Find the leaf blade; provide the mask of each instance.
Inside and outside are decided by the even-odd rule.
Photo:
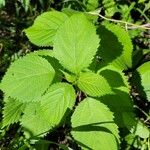
[[[76,109],[71,119],[73,130],[72,128],[72,132],[71,132],[74,138],[80,145],[83,149],[87,149],[104,150],[116,150],[117,148],[117,143],[115,137],[115,135],[117,139],[119,138],[118,134],[118,130],[116,125],[114,124],[113,117],[112,113],[109,110],[105,105],[101,103],[97,100],[92,98],[87,98],[83,100]]]
[[[54,128],[64,121],[66,116],[70,113],[70,111],[74,105],[75,101],[75,92],[72,86],[66,83],[57,83],[50,86],[50,87],[46,93],[41,99],[40,102],[36,103],[37,104],[34,103],[28,106],[25,111],[21,121],[22,126],[23,126],[26,137],[29,137],[33,135],[42,135],[46,133]],[[38,123],[38,127],[36,129],[35,127]]]
[[[56,11],[49,11],[51,12],[46,12],[42,14],[35,19],[34,24],[30,27],[24,30],[27,36],[32,43],[38,46],[52,46],[53,44],[53,40],[56,33],[58,29],[68,18],[64,13]]]
[[[105,63],[113,65],[119,69],[124,70],[125,70],[132,67],[132,54],[133,46],[130,38],[127,31],[126,31],[122,28],[119,26],[115,25],[111,23],[104,23],[104,25],[100,26],[98,30],[98,32],[101,38],[101,41],[99,50],[98,54],[99,52],[100,58],[101,56]],[[109,42],[108,40],[109,38]]]
[[[77,82],[78,87],[84,92],[89,95],[92,96],[96,96],[94,97],[101,96],[102,96],[109,93],[112,93],[111,89],[109,85],[103,76],[100,75],[92,72],[84,72],[86,73],[81,73]]]
[[[150,61],[147,62],[143,64],[139,67],[138,67],[136,72],[134,72],[133,80],[133,84],[137,87],[137,89],[142,96],[146,98],[147,98],[148,101],[150,101]]]
[[[13,62],[3,78],[1,83],[0,87],[6,95],[19,100],[23,102],[38,101],[38,100],[52,82],[55,74],[55,72],[54,70],[48,61],[43,58],[40,57],[35,55],[29,54],[24,57],[17,60],[14,63]]]
[[[20,120],[21,116],[22,113],[25,108],[25,104],[22,103],[18,101],[11,98],[7,98],[6,100],[5,98],[5,104],[3,110],[3,119],[2,124],[3,122],[3,127],[4,127],[11,124],[18,122]]]
[[[83,14],[74,14],[66,21],[58,31],[55,38],[54,45],[54,50],[55,56],[65,68],[74,73],[78,74],[82,69],[87,67],[91,62],[97,50],[99,43],[99,39],[97,35],[96,34],[95,28],[86,18]],[[90,37],[89,35],[90,33]]]

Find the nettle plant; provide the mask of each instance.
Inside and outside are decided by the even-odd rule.
[[[72,137],[79,145],[83,149],[106,150],[115,150],[119,149],[120,140],[118,127],[123,128],[127,128],[133,132],[135,123],[133,108],[133,103],[129,93],[131,88],[128,82],[128,79],[122,71],[132,67],[132,53],[133,47],[128,32],[119,26],[108,22],[104,22],[100,25],[95,25],[94,23],[97,17],[91,15],[87,13],[74,12],[70,13],[66,13],[54,11],[44,13],[37,17],[33,25],[24,31],[31,42],[40,47],[52,47],[49,49],[36,51],[18,59],[10,65],[0,84],[0,89],[4,92],[5,98],[4,97],[5,105],[3,111],[3,127],[8,126],[13,123],[20,122],[26,138],[41,137],[54,130],[58,127],[67,124],[70,128],[70,132]],[[150,72],[142,76],[144,87],[147,93],[149,99],[149,84],[146,79]],[[142,74],[148,70],[139,68],[138,72]],[[150,63],[145,64],[148,68]]]

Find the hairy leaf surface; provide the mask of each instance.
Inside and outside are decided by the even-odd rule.
[[[99,50],[99,54],[104,60],[107,64],[111,64],[118,68],[122,70],[124,70],[128,68],[132,67],[132,52],[133,46],[131,42],[131,40],[128,34],[128,32],[123,29],[119,26],[112,24],[108,23],[104,23],[104,26],[101,26],[98,28],[98,32],[101,38],[100,46]]]
[[[99,101],[95,99],[91,98],[86,98],[76,108],[71,120],[72,124],[72,132],[71,132],[74,138],[84,150],[92,149],[95,150],[117,150],[117,140],[119,136],[117,127],[113,120],[113,116],[109,109],[103,104]]]
[[[72,86],[66,83],[56,83],[58,84],[53,84],[48,90],[45,95],[41,98],[40,103],[34,104],[29,105],[26,109],[23,117],[21,122],[26,132],[25,133],[27,137],[28,137],[32,135],[36,135],[41,134],[47,131],[51,130],[55,127],[59,125],[65,118],[68,114],[74,105],[76,96],[75,97],[75,92]]]
[[[12,64],[6,73],[1,83],[0,87],[4,92],[6,95],[19,100],[22,102],[38,101],[41,97],[41,96],[46,90],[51,83],[54,77],[55,73],[54,69],[53,68],[47,60],[38,56],[30,55],[30,54],[26,56],[17,60],[13,63]]]
[[[98,74],[91,72],[84,72],[86,73],[81,73],[77,82],[78,87],[84,92],[89,95],[92,96],[102,96],[109,93],[112,93],[111,88],[108,83],[106,79],[102,76]]]
[[[56,35],[54,42],[54,48],[55,56],[65,68],[74,73],[79,74],[80,71],[85,68],[88,67],[92,60],[97,50],[99,43],[99,39],[96,33],[94,25],[91,24],[86,18],[83,14],[74,14],[61,26]]]
[[[2,124],[3,122],[3,127],[4,127],[11,124],[18,122],[20,120],[21,116],[22,113],[25,108],[25,104],[22,103],[17,100],[11,98],[7,98],[6,100],[5,98],[5,103],[3,111],[3,119]]]
[[[56,11],[49,11],[51,12],[46,12],[42,14],[36,18],[33,25],[27,29],[26,28],[25,32],[30,41],[34,44],[38,46],[52,46],[53,44],[54,37],[58,29],[68,18],[64,13]]]

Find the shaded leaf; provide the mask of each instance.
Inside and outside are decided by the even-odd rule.
[[[128,81],[128,77],[119,69],[111,65],[106,65],[108,66],[102,67],[102,68],[98,70],[98,73],[106,79],[112,89],[119,89],[123,87],[127,87],[125,88],[127,89],[129,94],[130,90],[130,86]]]
[[[54,57],[54,52],[51,50],[50,50],[44,49],[46,50],[42,50],[34,51],[33,53],[29,53],[31,54],[41,56],[45,56]]]
[[[44,94],[39,103],[31,103],[26,107],[21,123],[24,128],[26,137],[29,137],[35,135],[42,135],[50,130],[51,130],[57,126],[63,121],[64,123],[66,117],[72,108],[75,102],[75,93],[73,88],[71,85],[64,83],[56,83],[58,84],[53,84],[48,90],[45,95]]]
[[[103,96],[99,98],[99,100],[109,107],[112,112],[114,112],[115,119],[114,119],[118,126],[121,127],[126,127],[130,130],[135,124],[136,123],[135,116],[133,109],[133,104],[132,99],[131,99],[127,89],[123,89],[122,87],[122,90],[113,90],[114,94],[108,94]]]
[[[86,98],[76,108],[71,120],[72,124],[72,135],[82,148],[82,149],[105,150],[116,150],[118,149],[117,140],[119,138],[118,131],[117,127],[113,120],[113,116],[109,109],[103,104],[99,101],[95,99],[91,98]]]
[[[119,26],[115,25],[111,23],[104,23],[103,27],[102,24],[98,29],[99,36],[101,37],[101,40],[98,54],[103,59],[105,63],[110,64],[122,70],[124,70],[128,68],[132,67],[132,52],[133,46],[131,42],[131,40],[129,36],[127,31],[126,31],[122,28]]]
[[[64,69],[60,64],[58,60],[54,57],[54,51],[52,50],[40,50],[36,51],[32,52],[34,53],[29,53],[31,54],[40,56],[46,59],[51,65],[55,71],[55,76],[53,80],[53,83],[58,82],[60,82],[62,79],[63,75],[61,71],[62,70]]]
[[[128,81],[128,79],[121,70],[116,68],[116,67],[107,65],[109,66],[107,66],[102,68],[97,72],[101,75],[106,79],[111,88],[113,92],[113,94],[109,93],[108,94],[101,97],[100,96],[100,101],[107,105],[110,109],[113,113],[114,112],[115,119],[114,119],[116,123],[117,123],[119,127],[126,127],[130,130],[136,123],[135,116],[133,108],[133,102],[130,96],[130,87]]]
[[[137,72],[134,73],[134,81],[133,79],[135,86],[136,84],[137,88],[141,95],[146,96],[146,97],[148,100],[149,102],[150,100],[150,61],[148,62],[147,62],[143,64],[138,68],[137,67]]]

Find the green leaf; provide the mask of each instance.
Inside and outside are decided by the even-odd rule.
[[[2,120],[3,124],[3,128],[4,127],[11,124],[18,122],[20,120],[22,113],[25,108],[25,104],[22,103],[17,100],[11,98],[7,98],[6,100],[5,98],[5,104],[3,110],[3,122]]]
[[[99,98],[99,100],[109,107],[112,112],[114,112],[115,119],[114,119],[118,126],[121,127],[126,127],[130,130],[133,126],[135,124],[136,120],[134,120],[135,115],[133,111],[133,104],[132,99],[131,99],[127,89],[123,89],[123,87],[121,91],[121,88],[119,91],[118,89],[114,90],[113,89],[114,94],[108,94],[103,96]],[[130,122],[129,120],[130,118]]]
[[[12,64],[6,73],[0,85],[0,87],[4,92],[6,95],[19,100],[22,102],[38,101],[49,86],[53,80],[55,73],[54,69],[52,67],[48,61],[43,58],[31,54],[30,56],[30,54],[26,56],[17,60],[13,63]]]
[[[51,50],[40,50],[36,51],[32,52],[34,53],[29,53],[31,54],[41,56],[45,56],[54,57],[54,52]]]
[[[76,108],[71,120],[72,124],[72,135],[74,138],[84,150],[88,149],[99,150],[117,150],[118,148],[118,142],[117,144],[119,138],[118,131],[117,127],[113,120],[113,116],[109,109],[103,104],[99,101],[95,99],[91,98],[86,98]]]
[[[96,52],[99,45],[99,39],[97,35],[96,36],[96,31],[94,25],[91,24],[86,18],[83,14],[74,14],[61,26],[56,35],[54,42],[54,48],[55,56],[65,68],[74,73],[79,74],[80,71],[85,68],[88,67],[91,62]]]
[[[51,12],[46,12],[42,14],[35,19],[34,24],[30,27],[28,29],[24,30],[27,36],[32,43],[38,46],[51,46],[53,45],[53,41],[56,33],[58,29],[68,18],[64,13],[56,11],[49,11]]]
[[[83,11],[77,11],[69,8],[64,8],[62,10],[63,13],[67,14],[69,17],[75,14],[84,14],[90,22],[91,21],[92,23],[98,20],[97,19],[98,19],[98,16],[95,15],[92,15],[92,14],[86,12],[83,12]],[[95,13],[99,13],[99,11],[98,10],[94,11]],[[93,11],[92,12],[93,12]]]
[[[137,125],[133,127],[132,131],[131,132],[136,135],[137,135],[142,138],[149,138],[150,134],[150,131],[147,126],[140,121],[138,121]]]
[[[119,69],[111,65],[106,65],[108,66],[102,67],[102,68],[98,70],[98,73],[106,79],[112,89],[122,89],[122,87],[126,87],[126,88],[129,94],[130,90],[130,86],[128,81],[128,77],[124,75],[126,74],[124,73]]]
[[[141,139],[136,136],[137,135],[132,134],[128,134],[125,138],[125,140],[129,146],[134,146],[134,148],[138,148],[137,149],[142,147]]]
[[[75,83],[77,79],[77,77],[75,75],[68,73],[64,71],[62,71],[64,75],[66,80],[71,83]]]
[[[104,23],[104,26],[100,26],[98,29],[99,37],[100,35],[101,39],[99,51],[98,53],[100,57],[104,60],[105,63],[110,64],[122,70],[124,70],[132,67],[132,52],[133,48],[130,37],[129,38],[128,32],[124,30],[124,29],[117,25],[115,25],[111,23]]]
[[[29,104],[25,110],[21,123],[24,128],[26,137],[29,137],[33,135],[38,135],[46,132],[53,129],[55,127],[59,125],[60,123],[65,121],[65,118],[68,114],[74,105],[76,97],[75,94],[75,92],[72,86],[66,83],[56,83],[58,84],[53,84],[48,90],[45,95],[44,94],[40,101],[41,102],[37,103]]]
[[[34,53],[29,53],[31,54],[40,56],[44,58],[51,64],[55,71],[55,76],[53,80],[53,83],[62,81],[63,75],[61,70],[63,70],[64,69],[59,62],[54,56],[54,51],[50,50],[39,50],[37,51],[32,52]]]
[[[65,83],[57,83],[50,87],[46,94],[42,97],[41,102],[41,106],[43,111],[47,114],[51,116],[50,118],[51,123],[52,126],[57,125],[61,120],[63,116],[64,118],[66,114],[68,114],[74,105],[76,97],[74,89],[72,86],[72,85]],[[48,116],[45,116],[48,120],[49,118]]]
[[[48,123],[48,120],[46,120],[44,114],[45,116],[44,112],[41,111],[41,106],[40,102],[30,102],[26,107],[24,111],[24,115],[22,117],[21,122],[22,128],[23,126],[24,133],[27,139],[28,138],[34,136],[42,136],[46,134],[46,132],[48,132],[51,127]]]
[[[105,16],[108,17],[112,17],[115,13],[117,9],[117,8],[116,4],[114,0],[103,0],[102,3],[105,10]]]
[[[88,0],[87,3],[86,8],[87,6],[88,11],[94,10],[98,7],[99,3],[99,1],[97,0]]]
[[[53,80],[53,83],[58,82],[60,82],[62,80],[63,76],[62,72],[60,71],[64,69],[63,68],[60,64],[58,60],[54,57],[54,51],[52,50],[39,50],[38,51],[34,51],[34,52],[29,54],[34,55],[36,55],[41,56],[41,57],[46,59],[51,65],[55,71],[55,76]]]
[[[128,79],[121,70],[116,68],[113,66],[107,66],[102,68],[97,72],[101,75],[106,79],[111,88],[112,88],[113,94],[109,93],[108,94],[101,97],[100,96],[100,101],[107,105],[110,109],[113,113],[114,112],[115,119],[114,119],[116,123],[117,123],[119,127],[126,127],[130,130],[136,122],[135,119],[135,115],[133,112],[133,103],[131,98],[129,94],[130,92],[130,87],[128,81]]]
[[[61,11],[66,14],[66,15],[70,17],[75,14],[83,13],[84,12],[77,11],[73,9],[69,8],[63,8]]]
[[[104,77],[98,74],[96,74],[92,72],[84,72],[86,73],[81,73],[77,82],[78,87],[82,90],[80,91],[82,91],[91,96],[102,96],[109,93],[112,93],[112,91],[108,83]]]
[[[141,65],[137,70],[137,72],[135,72],[135,76],[134,77],[135,83],[134,83],[137,87],[139,92],[140,92],[141,95],[145,96],[146,93],[146,98],[147,98],[149,102],[150,100],[150,61],[148,62],[147,62]]]

